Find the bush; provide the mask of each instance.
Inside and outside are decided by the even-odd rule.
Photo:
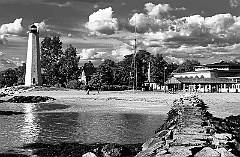
[[[87,85],[81,84],[79,88],[79,90],[86,90],[87,89]]]
[[[102,87],[101,85],[101,90],[106,91],[121,91],[129,89],[128,88],[128,86],[124,85],[123,86],[117,85],[103,85]]]
[[[69,82],[67,86],[67,88],[74,89],[80,89],[81,83],[80,81],[76,80],[73,80],[69,81]]]

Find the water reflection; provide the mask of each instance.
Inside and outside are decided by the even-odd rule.
[[[40,119],[39,124],[41,128],[38,138],[38,142],[48,142],[71,141],[77,141],[85,143],[102,142],[123,143],[137,143],[144,142],[145,140],[153,135],[155,130],[163,123],[165,116],[153,115],[130,114],[110,113],[97,113],[99,112],[88,113],[82,112],[84,113],[39,113],[38,118]]]
[[[143,142],[154,134],[154,131],[162,124],[164,119],[167,116],[155,115],[136,114],[114,113],[86,112],[76,113],[75,112],[69,113],[39,112],[39,113],[31,111],[36,111],[35,105],[31,104],[23,104],[23,110],[27,114],[10,116],[0,116],[0,149],[16,147],[27,143],[42,142],[52,143],[57,142],[68,141],[73,142],[77,141],[85,143],[102,142],[108,142],[124,144],[125,143],[139,143]]]
[[[29,104],[25,103],[27,104],[22,104],[23,109],[26,114],[19,115],[5,116],[0,116],[0,150],[8,149],[12,147],[12,146],[16,146],[17,147],[27,143],[31,143],[35,142],[38,138],[38,134],[40,130],[40,128],[38,124],[39,119],[37,117],[32,111],[34,111],[35,105],[33,104]]]
[[[26,104],[28,103],[24,104],[23,103],[23,108],[25,113],[27,113],[24,116],[24,121],[21,130],[21,139],[22,143],[31,143],[35,142],[38,138],[38,135],[40,131],[40,128],[38,124],[38,120],[39,120],[36,114],[33,113],[34,110],[35,112],[35,108],[36,106],[32,104]]]
[[[39,120],[40,118],[39,124],[41,127],[41,129],[38,138],[38,142],[49,142],[51,143],[63,141],[74,141],[73,135],[76,131],[78,122],[77,120],[79,113],[39,113],[38,116]]]

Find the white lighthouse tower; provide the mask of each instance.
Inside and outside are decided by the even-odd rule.
[[[39,37],[39,32],[36,26],[33,24],[32,26],[31,24],[28,40],[27,57],[26,64],[25,86],[38,85],[42,85],[41,71],[40,58],[40,54]]]

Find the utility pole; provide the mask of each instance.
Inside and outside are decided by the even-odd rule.
[[[163,81],[164,85],[164,93],[166,93],[166,86],[165,82],[166,76],[165,77],[166,73],[165,75],[165,69],[168,68],[164,66],[164,77]]]
[[[136,83],[136,91],[138,87],[137,80],[137,64],[136,60],[137,50],[137,45],[136,32],[137,28],[136,27],[136,14],[135,16],[135,28],[134,35],[135,39],[133,40],[135,40],[134,49],[134,61],[135,73],[136,77],[135,75],[136,79],[135,77],[136,81],[135,80]]]

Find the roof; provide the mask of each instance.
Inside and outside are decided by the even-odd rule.
[[[190,84],[194,83],[195,84],[227,84],[225,83],[229,84],[232,84],[237,83],[229,79],[225,78],[177,78],[173,77],[169,79],[166,82],[166,84],[182,84],[180,83]]]

